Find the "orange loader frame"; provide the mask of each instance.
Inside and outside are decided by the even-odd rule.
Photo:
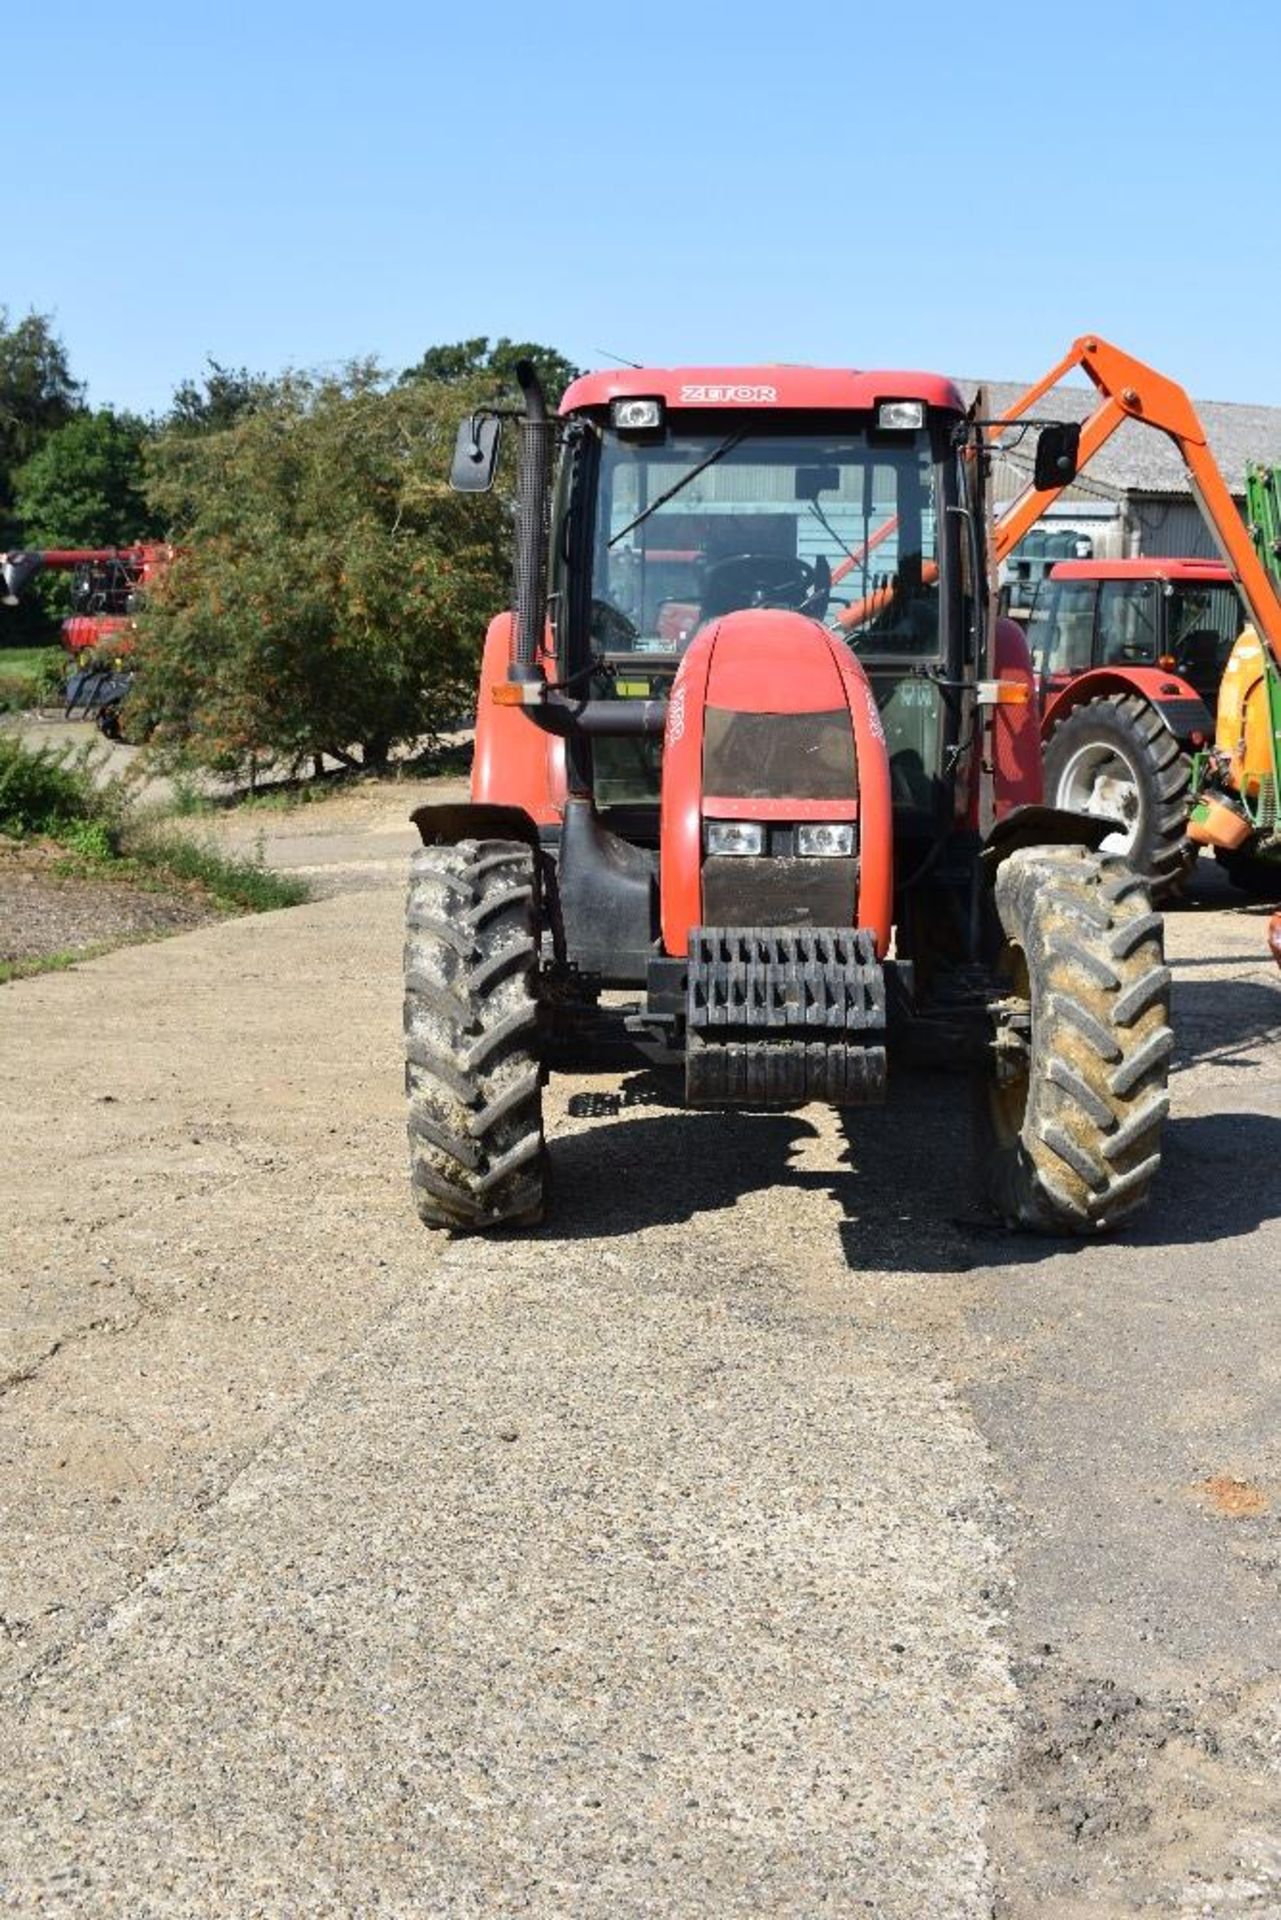
[[[1127,419],[1166,433],[1173,440],[1188,472],[1194,496],[1259,634],[1281,669],[1281,599],[1258,556],[1208,445],[1206,432],[1186,391],[1175,382],[1095,334],[1077,338],[1063,358],[985,429],[993,445],[1071,372],[1082,368],[1102,397],[1082,427],[1074,471],[1057,486],[1039,489],[1031,482],[994,522],[991,547],[993,566],[998,565]],[[850,628],[890,603],[893,589],[882,587],[840,613],[839,625]],[[895,529],[897,518],[879,529],[856,558],[861,558]],[[927,561],[922,574],[927,582],[937,577],[937,565]],[[853,560],[832,576],[837,578],[854,564]]]
[[[1185,389],[1096,335],[1079,336],[1062,359],[987,430],[994,442],[1072,371],[1080,367],[1100,393],[1099,403],[1082,427],[1076,467],[1079,473],[1128,418],[1166,433],[1175,443],[1190,477],[1194,497],[1214,535],[1256,629],[1281,668],[1281,600],[1255,549],[1208,444],[1205,430]],[[1070,477],[1059,486],[1039,490],[1031,483],[1004,512],[994,527],[993,549],[996,562],[1003,560],[1071,481]]]

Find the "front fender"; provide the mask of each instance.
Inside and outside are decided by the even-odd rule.
[[[559,823],[567,791],[565,741],[542,732],[522,708],[495,704],[494,690],[506,681],[512,642],[512,615],[505,611],[490,622],[485,642],[477,698],[475,737],[470,790],[476,804],[512,805],[520,808],[543,826]],[[552,680],[556,677],[554,660],[546,646],[541,659]]]
[[[1046,805],[1035,804],[1014,808],[995,824],[986,838],[980,857],[984,874],[991,882],[998,867],[1015,849],[1042,845],[1079,845],[1095,851],[1114,829],[1114,823],[1091,815],[1079,814]]]
[[[447,802],[421,805],[410,816],[425,846],[449,844],[468,839],[524,841],[537,848],[539,844],[538,827],[531,814],[522,808],[467,802]]]
[[[1175,673],[1147,667],[1108,667],[1087,670],[1046,703],[1042,716],[1041,735],[1044,744],[1069,713],[1092,700],[1137,694],[1151,706],[1171,734],[1182,743],[1195,745],[1210,741],[1214,732],[1214,720],[1201,697],[1188,682]]]

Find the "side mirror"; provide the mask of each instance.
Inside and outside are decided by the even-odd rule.
[[[494,480],[501,439],[501,420],[495,414],[478,414],[466,416],[460,423],[450,473],[449,484],[453,490],[466,493],[490,491]]]
[[[1054,423],[1043,427],[1037,441],[1034,468],[1034,486],[1039,491],[1060,488],[1069,484],[1077,475],[1081,423]]]
[[[841,475],[839,466],[824,466],[798,467],[796,471],[795,490],[797,499],[816,502],[821,493],[838,490],[841,483]]]

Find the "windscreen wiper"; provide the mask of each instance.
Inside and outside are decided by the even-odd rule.
[[[812,513],[822,527],[851,563],[851,568],[858,566],[859,558],[843,540],[819,505],[817,500],[811,499],[808,504]]]
[[[716,463],[746,437],[746,429],[739,429],[732,433],[703,460],[688,471],[676,482],[660,495],[608,542],[610,549],[638,527],[656,511],[677,495],[694,480]]]

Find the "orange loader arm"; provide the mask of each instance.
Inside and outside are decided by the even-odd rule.
[[[1257,554],[1208,445],[1205,431],[1184,388],[1094,334],[1078,338],[1060,362],[1040,381],[1026,391],[989,431],[993,438],[1026,413],[1072,369],[1082,368],[1100,393],[1098,405],[1082,427],[1077,464],[1079,472],[1127,418],[1166,433],[1173,440],[1188,471],[1194,497],[1218,545],[1259,634],[1281,667],[1281,600]],[[1064,488],[1037,489],[1031,482],[995,523],[994,559],[1003,560]]]
[[[1257,554],[1208,445],[1203,426],[1184,388],[1094,334],[1079,337],[1064,357],[986,430],[993,442],[1077,367],[1083,369],[1100,393],[1099,403],[1081,429],[1076,471],[1083,469],[1126,418],[1166,433],[1174,441],[1188,471],[1194,496],[1259,634],[1281,668],[1281,600]],[[1039,491],[1031,482],[996,521],[993,530],[993,559],[1003,561],[1071,481]],[[848,629],[879,611],[891,601],[894,589],[885,587],[841,612],[839,623]],[[921,573],[925,585],[938,578],[938,564],[926,561]]]

